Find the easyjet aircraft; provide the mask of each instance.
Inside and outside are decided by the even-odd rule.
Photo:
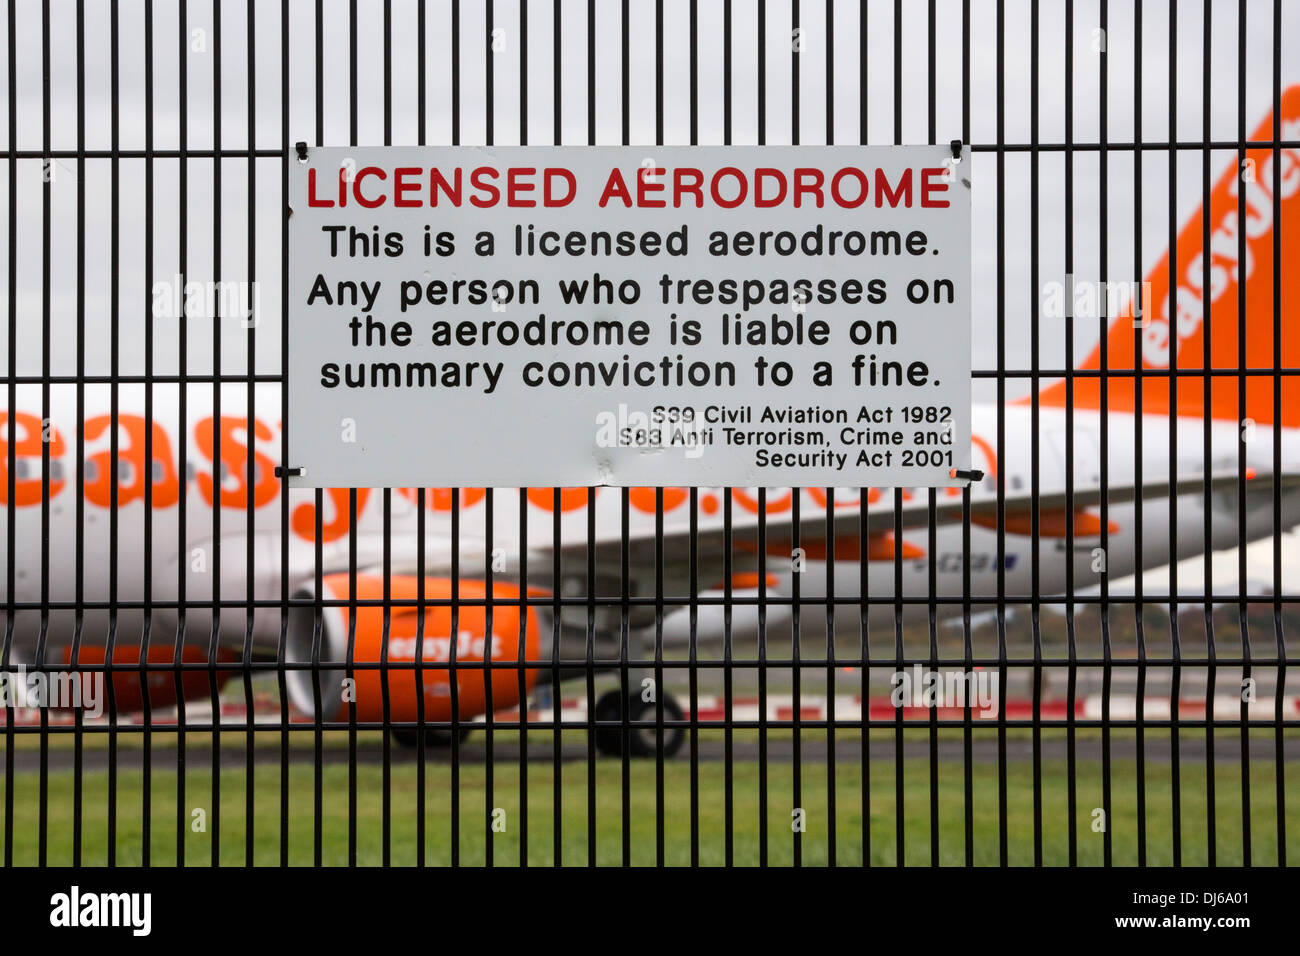
[[[156,386],[149,425],[140,385],[120,384],[115,434],[107,386],[87,386],[83,416],[73,386],[53,385],[46,430],[39,389],[19,385],[16,406],[0,416],[0,520],[12,521],[14,567],[1,576],[18,611],[7,621],[2,666],[102,662],[112,649],[114,707],[122,712],[210,694],[207,670],[170,670],[172,662],[251,658],[325,663],[324,670],[290,669],[286,688],[299,713],[333,722],[349,719],[343,691],[348,662],[426,662],[419,691],[413,669],[389,672],[386,696],[378,669],[355,671],[355,718],[392,721],[427,721],[469,720],[514,705],[554,668],[568,677],[591,655],[600,663],[654,656],[657,594],[671,611],[691,594],[689,491],[664,488],[661,544],[654,489],[629,492],[626,539],[620,490],[427,490],[401,489],[382,491],[334,489],[289,493],[288,563],[282,568],[279,391],[258,385],[249,415],[246,388],[225,389],[216,415],[209,385],[191,385],[185,422],[179,420],[176,386]],[[1150,295],[1137,326],[1131,307],[1120,314],[1071,385],[1056,381],[1038,395],[1038,544],[1041,595],[1063,595],[1071,568],[1075,587],[1093,587],[1104,534],[1106,574],[1117,577],[1237,543],[1238,494],[1245,494],[1247,540],[1271,535],[1274,488],[1278,487],[1284,528],[1300,522],[1300,379],[1270,371],[1300,367],[1300,278],[1276,263],[1300,261],[1300,150],[1252,148],[1241,175],[1234,162],[1212,189],[1207,222],[1198,210],[1149,277]],[[938,491],[934,545],[930,545],[928,493],[837,491],[828,535],[824,490],[769,489],[761,507],[754,490],[699,489],[694,571],[698,588],[715,586],[729,568],[736,584],[792,593],[795,537],[806,561],[798,581],[801,597],[824,597],[830,552],[836,598],[894,595],[897,561],[904,596],[929,596],[932,567],[938,596],[961,596],[967,572],[975,601],[997,594],[997,528],[1005,533],[1005,593],[1031,594],[1033,403],[973,408],[974,461],[985,476],[971,487],[968,571],[960,490]],[[1300,86],[1284,96],[1278,134],[1284,142],[1300,139]],[[860,605],[839,601],[834,623],[857,641]],[[85,439],[84,494],[77,500],[75,437],[80,426]],[[625,607],[587,604],[589,566],[600,598],[630,597]],[[597,718],[618,719],[621,701],[616,691],[598,703]],[[483,655],[497,662],[540,662],[545,668],[496,667],[485,686]],[[632,693],[628,716],[637,721],[655,707]],[[1073,474],[1066,474],[1067,420],[1072,413]],[[1139,552],[1134,498],[1146,501]],[[602,750],[619,750],[618,732],[598,735]],[[283,592],[308,601],[282,614]],[[226,607],[214,623],[213,599],[254,605]],[[1110,443],[1106,475],[1100,466],[1103,428]],[[1004,416],[1007,446],[996,448],[998,415]],[[726,511],[731,511],[731,564],[726,563]],[[1273,139],[1271,116],[1251,140]],[[454,527],[461,543],[458,564],[450,561]],[[1177,527],[1170,527],[1170,495],[1177,496]],[[450,682],[446,664],[452,655],[462,666]],[[49,456],[47,497],[43,481],[43,453]],[[436,602],[419,614],[416,598]],[[681,712],[665,698],[667,718]],[[141,656],[151,668],[141,685]]]

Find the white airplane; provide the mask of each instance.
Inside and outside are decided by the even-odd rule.
[[[286,690],[300,716],[332,722],[423,721],[442,726],[518,705],[539,681],[586,674],[588,654],[603,668],[656,654],[656,596],[666,613],[687,604],[691,589],[689,490],[663,488],[661,540],[654,488],[628,491],[625,538],[622,491],[577,489],[426,489],[422,519],[417,489],[334,489],[289,491],[287,543],[281,536],[280,391],[258,385],[250,414],[245,386],[223,388],[218,416],[209,384],[190,385],[185,422],[180,421],[178,386],[155,385],[150,427],[140,384],[118,387],[116,501],[108,386],[86,385],[83,415],[74,386],[54,385],[47,416],[37,386],[18,386],[18,404],[0,414],[0,520],[14,540],[14,567],[0,569],[0,585],[17,610],[7,617],[1,665],[103,664],[111,645],[115,709],[159,708],[213,693],[208,670],[171,670],[172,663],[253,658],[326,665],[289,669]],[[1086,375],[1048,385],[1037,399],[1039,594],[1053,597],[1096,585],[1103,539],[1105,573],[1116,578],[1239,542],[1238,496],[1245,495],[1245,540],[1262,538],[1300,523],[1300,378],[1282,375],[1276,407],[1274,375],[1246,375],[1242,408],[1238,375],[1204,375],[1205,355],[1214,369],[1300,368],[1300,280],[1293,269],[1280,275],[1280,342],[1274,337],[1274,202],[1281,211],[1282,260],[1295,262],[1300,225],[1300,150],[1249,149],[1255,175],[1246,182],[1230,167],[1209,200],[1210,257],[1204,258],[1201,210],[1182,228],[1173,265],[1167,255],[1152,272],[1144,317],[1125,309],[1109,328],[1104,363],[1116,376]],[[797,581],[801,599],[824,600],[832,552],[836,631],[859,638],[862,582],[873,597],[900,595],[961,597],[967,572],[976,605],[997,596],[999,518],[1006,595],[1031,594],[1033,402],[1023,397],[1004,406],[973,407],[973,460],[985,476],[971,485],[968,554],[960,489],[938,490],[931,547],[929,492],[833,491],[829,535],[825,489],[768,489],[763,506],[754,489],[699,489],[694,556],[696,588],[721,586],[729,569],[734,590],[793,594],[795,530],[805,563]],[[1283,97],[1279,136],[1300,140],[1299,85]],[[596,719],[619,719],[623,701],[615,690],[597,702]],[[77,501],[75,438],[80,427],[85,441],[84,496]],[[629,720],[644,720],[655,706],[627,694]],[[597,741],[604,752],[621,752],[620,733],[601,728]],[[653,753],[653,728],[632,734],[630,750]],[[1101,345],[1079,367],[1087,373],[1103,368]],[[1135,500],[1143,499],[1141,549],[1136,546]],[[587,604],[589,562],[600,603]],[[484,681],[484,653],[494,662],[533,665],[495,667]],[[665,719],[680,717],[680,707],[665,694]],[[664,735],[669,753],[681,744],[680,728]],[[405,664],[383,680],[374,663]],[[1247,306],[1243,330],[1237,302],[1243,280]],[[213,620],[212,599],[236,603]],[[804,614],[810,630],[826,617],[815,608]],[[1100,467],[1103,430],[1110,448],[1105,475]],[[1274,493],[1280,496],[1282,528],[1273,526]],[[1251,139],[1272,139],[1271,116]],[[460,545],[459,562],[450,561],[454,522]],[[1170,527],[1169,496],[1177,497],[1177,527]],[[1245,260],[1238,258],[1238,228],[1245,230]],[[1244,221],[1237,218],[1238,188],[1244,188]],[[1008,442],[995,447],[1000,415]],[[903,606],[908,614],[929,612],[921,602]],[[301,600],[285,613],[282,594]]]

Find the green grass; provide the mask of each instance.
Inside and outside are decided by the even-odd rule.
[[[470,865],[484,862],[488,807],[504,809],[505,831],[491,836],[496,864],[518,863],[521,828],[519,765],[513,758],[495,763],[492,800],[487,797],[483,762],[462,762],[459,779],[459,861]],[[622,766],[619,760],[600,759],[594,775],[596,859],[602,865],[622,861]],[[197,754],[185,778],[185,857],[188,864],[209,864],[215,825],[210,769]],[[930,782],[928,760],[907,759],[904,768],[902,824],[907,864],[930,863]],[[565,864],[587,863],[589,782],[585,760],[564,762],[561,773],[561,852]],[[862,856],[861,767],[858,760],[838,760],[835,770],[835,844],[838,864],[858,864]],[[670,865],[690,863],[690,765],[684,754],[664,766],[665,859]],[[891,866],[896,860],[895,766],[892,758],[870,762],[870,862]],[[632,863],[654,864],[656,840],[656,765],[653,760],[630,763],[630,845]],[[760,850],[759,763],[746,759],[733,765],[735,863],[757,864]],[[1031,762],[1013,759],[1007,766],[1008,852],[1013,866],[1033,863],[1033,782]],[[426,862],[451,862],[451,768],[444,753],[426,764]],[[964,767],[960,761],[942,761],[937,780],[940,863],[964,863]],[[1182,862],[1193,865],[1207,862],[1205,762],[1184,760],[1180,771]],[[349,772],[346,762],[323,767],[322,850],[326,865],[348,862]],[[999,838],[998,764],[977,762],[972,767],[974,856],[976,864],[997,864]],[[393,764],[390,794],[392,863],[411,864],[416,860],[417,777],[413,760]],[[1067,769],[1064,759],[1042,763],[1043,855],[1048,865],[1068,863]],[[553,863],[553,773],[550,761],[534,761],[527,766],[529,864]],[[1150,864],[1172,864],[1171,766],[1151,760],[1146,771],[1146,846]],[[314,857],[314,768],[309,759],[289,767],[289,863],[309,866]],[[382,863],[382,766],[362,763],[357,769],[356,855],[361,865]],[[177,779],[173,760],[158,756],[152,778],[151,862],[170,863],[176,859]],[[724,762],[699,763],[699,854],[704,864],[724,863]],[[1136,771],[1131,759],[1113,762],[1111,834],[1115,864],[1137,863]],[[1274,765],[1257,759],[1250,765],[1252,863],[1277,862]],[[280,769],[260,763],[254,771],[254,862],[279,863]],[[828,858],[827,765],[806,759],[801,784],[807,828],[801,839],[804,864],[823,864]],[[767,767],[769,863],[792,862],[793,766],[773,761]],[[1216,816],[1218,863],[1242,863],[1241,770],[1234,762],[1217,767]],[[46,823],[49,864],[72,862],[74,777],[70,769],[49,772]],[[245,861],[246,777],[242,767],[221,772],[220,861],[227,866]],[[138,864],[142,857],[142,773],[124,766],[117,777],[117,864]],[[1104,838],[1092,829],[1093,808],[1102,806],[1102,767],[1099,761],[1079,760],[1076,773],[1078,862],[1101,865]],[[32,865],[38,861],[39,774],[23,770],[14,776],[13,862]],[[106,863],[108,774],[87,770],[82,780],[84,864]],[[1287,858],[1300,860],[1300,797],[1286,801]],[[1300,786],[1300,763],[1285,764],[1287,790]],[[206,812],[207,830],[196,833],[191,826],[195,808]],[[222,746],[225,753],[240,752],[233,738]],[[882,748],[893,734],[879,732]]]

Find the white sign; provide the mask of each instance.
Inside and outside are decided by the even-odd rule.
[[[970,163],[955,161],[947,147],[777,147],[315,148],[290,166],[289,465],[306,470],[294,484],[316,486],[959,486],[970,465]]]

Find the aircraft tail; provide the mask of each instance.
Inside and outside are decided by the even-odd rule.
[[[1204,206],[1197,210],[1178,235],[1175,292],[1171,297],[1170,257],[1168,251],[1148,277],[1140,307],[1145,315],[1135,317],[1131,302],[1108,329],[1107,366],[1110,370],[1169,369],[1172,354],[1178,370],[1205,369],[1205,313],[1209,311],[1209,357],[1212,370],[1300,368],[1300,149],[1282,147],[1276,167],[1271,146],[1246,150],[1247,161],[1239,170],[1234,162],[1215,184],[1209,200],[1210,255],[1207,262],[1204,252]],[[1244,410],[1239,407],[1239,375],[1212,375],[1207,410],[1204,375],[1178,375],[1175,413],[1180,416],[1239,421],[1248,417],[1263,426],[1300,427],[1300,377],[1282,375],[1280,416],[1275,416],[1273,375],[1247,375]],[[1073,380],[1073,407],[1134,413],[1139,410],[1135,376],[1081,378]],[[1141,413],[1167,416],[1171,410],[1171,390],[1168,376],[1142,376]],[[1284,91],[1276,136],[1285,142],[1300,139],[1300,84]],[[1066,407],[1065,381],[1057,381],[1040,392],[1041,405]],[[1238,311],[1239,283],[1245,270],[1245,356],[1239,355],[1240,316]],[[1280,340],[1274,356],[1274,281],[1280,265]],[[1254,142],[1275,138],[1271,112],[1249,138]],[[1102,352],[1099,344],[1077,368],[1100,369]],[[1238,229],[1245,228],[1245,261],[1238,262]],[[1244,188],[1244,222],[1238,217],[1238,190]],[[1275,262],[1274,241],[1280,227],[1280,258]],[[1275,223],[1275,190],[1279,198],[1280,221]]]

